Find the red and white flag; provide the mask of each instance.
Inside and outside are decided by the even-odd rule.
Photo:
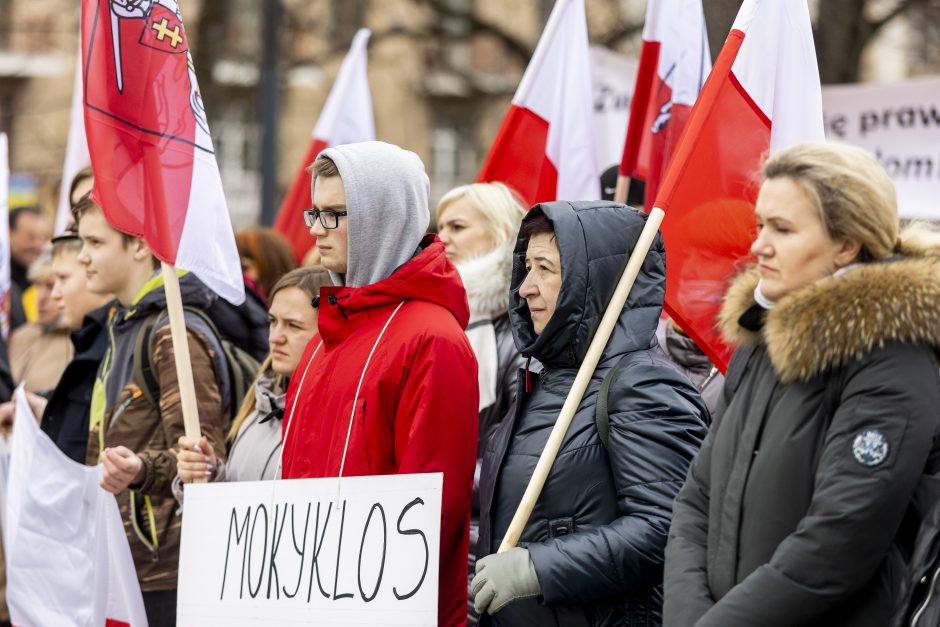
[[[4,545],[6,553],[7,597],[11,620],[14,625],[93,625],[107,627],[146,627],[147,620],[133,559],[115,496],[99,487],[103,466],[86,467],[66,457],[37,425],[21,386],[14,396],[16,406],[15,423],[10,445],[10,464],[4,513]]]
[[[645,206],[652,206],[665,168],[691,112],[692,107],[711,69],[711,61],[701,0],[657,0],[649,2],[645,20],[640,60],[631,105],[630,117],[619,172],[621,176],[638,178],[645,181]]]
[[[601,197],[594,136],[591,73],[584,0],[557,0],[533,55],[478,177],[479,182],[501,181],[514,189],[530,204],[555,200],[595,200]]]
[[[335,81],[315,126],[310,143],[299,170],[282,203],[273,227],[288,239],[299,262],[314,244],[315,240],[302,220],[301,211],[311,206],[311,174],[306,170],[326,147],[375,140],[374,118],[367,74],[367,45],[372,32],[367,29],[360,29],[354,37],[350,49],[341,65]]]
[[[824,139],[821,90],[808,6],[805,0],[745,0],[722,50],[697,101],[665,175],[655,205],[666,211],[662,229],[667,251],[667,281],[666,310],[723,371],[734,348],[723,344],[716,330],[716,319],[727,284],[748,252],[757,230],[753,209],[759,187],[761,163],[767,153],[799,142]]]
[[[10,176],[8,146],[8,139],[6,133],[0,133],[0,335],[5,343],[8,337],[10,329],[10,296],[12,284],[9,227],[9,180]]]
[[[68,135],[57,210],[54,229],[55,234],[62,234],[71,221],[71,204],[69,196],[70,188],[73,177],[82,169],[88,167],[91,163],[85,131],[82,80],[81,46],[78,51],[74,81],[70,118],[70,126]]]
[[[194,273],[211,289],[234,304],[245,299],[241,269],[204,108],[198,88],[187,36],[176,0],[82,0],[82,15],[85,127],[95,178],[93,195],[111,224],[125,233],[144,238],[157,259]]]

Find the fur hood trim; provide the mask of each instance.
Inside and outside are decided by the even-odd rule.
[[[940,348],[940,258],[934,254],[916,254],[883,261],[861,264],[838,276],[830,277],[799,289],[785,296],[766,314],[763,330],[753,333],[737,323],[742,314],[755,304],[753,293],[759,279],[758,271],[752,267],[734,279],[726,295],[719,319],[719,328],[728,343],[752,345],[763,339],[776,373],[784,383],[808,379],[827,370],[840,367],[889,342],[918,343]]]
[[[513,239],[493,251],[472,259],[457,263],[456,267],[465,288],[470,308],[471,320],[486,319],[494,319],[507,312],[509,303],[509,291],[513,265],[513,251],[515,240]]]

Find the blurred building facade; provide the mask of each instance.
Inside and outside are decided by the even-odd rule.
[[[277,188],[283,194],[299,167],[312,130],[352,36],[363,25],[374,31],[369,51],[369,72],[378,138],[416,151],[425,161],[432,179],[432,202],[453,185],[472,181],[496,132],[553,4],[550,0],[206,0],[180,0],[234,223],[239,226],[253,223],[259,214],[261,192],[260,85],[266,11],[276,5],[280,10],[280,36],[276,46],[281,87],[276,158]],[[0,121],[10,137],[12,171],[34,187],[38,200],[51,208],[55,204],[66,140],[78,43],[79,5],[75,0],[0,0]],[[885,82],[940,71],[939,24],[925,20],[914,9],[885,28],[866,53],[861,78]],[[591,42],[636,56],[646,3],[628,0],[586,0]]]

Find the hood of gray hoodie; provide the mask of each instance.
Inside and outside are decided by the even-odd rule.
[[[344,186],[347,210],[348,263],[346,275],[329,272],[333,283],[338,286],[359,287],[376,283],[391,276],[396,270],[414,256],[429,225],[429,180],[421,159],[414,153],[388,143],[373,141],[338,146],[326,149],[320,154],[330,158],[336,165]],[[314,180],[312,192],[317,184]]]

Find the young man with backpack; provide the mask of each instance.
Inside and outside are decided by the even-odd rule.
[[[91,401],[90,426],[86,463],[92,465],[103,462],[102,487],[117,496],[151,626],[175,624],[177,578],[181,524],[171,486],[177,473],[175,443],[185,431],[162,273],[145,240],[122,233],[109,224],[101,208],[86,196],[72,209],[83,245],[78,260],[84,266],[89,292],[114,295],[117,301],[107,317],[108,348],[98,370]],[[217,297],[192,274],[181,274],[180,281],[201,431],[218,451],[224,451],[224,435],[229,418],[232,390],[232,369],[224,346],[213,326],[203,314]]]

